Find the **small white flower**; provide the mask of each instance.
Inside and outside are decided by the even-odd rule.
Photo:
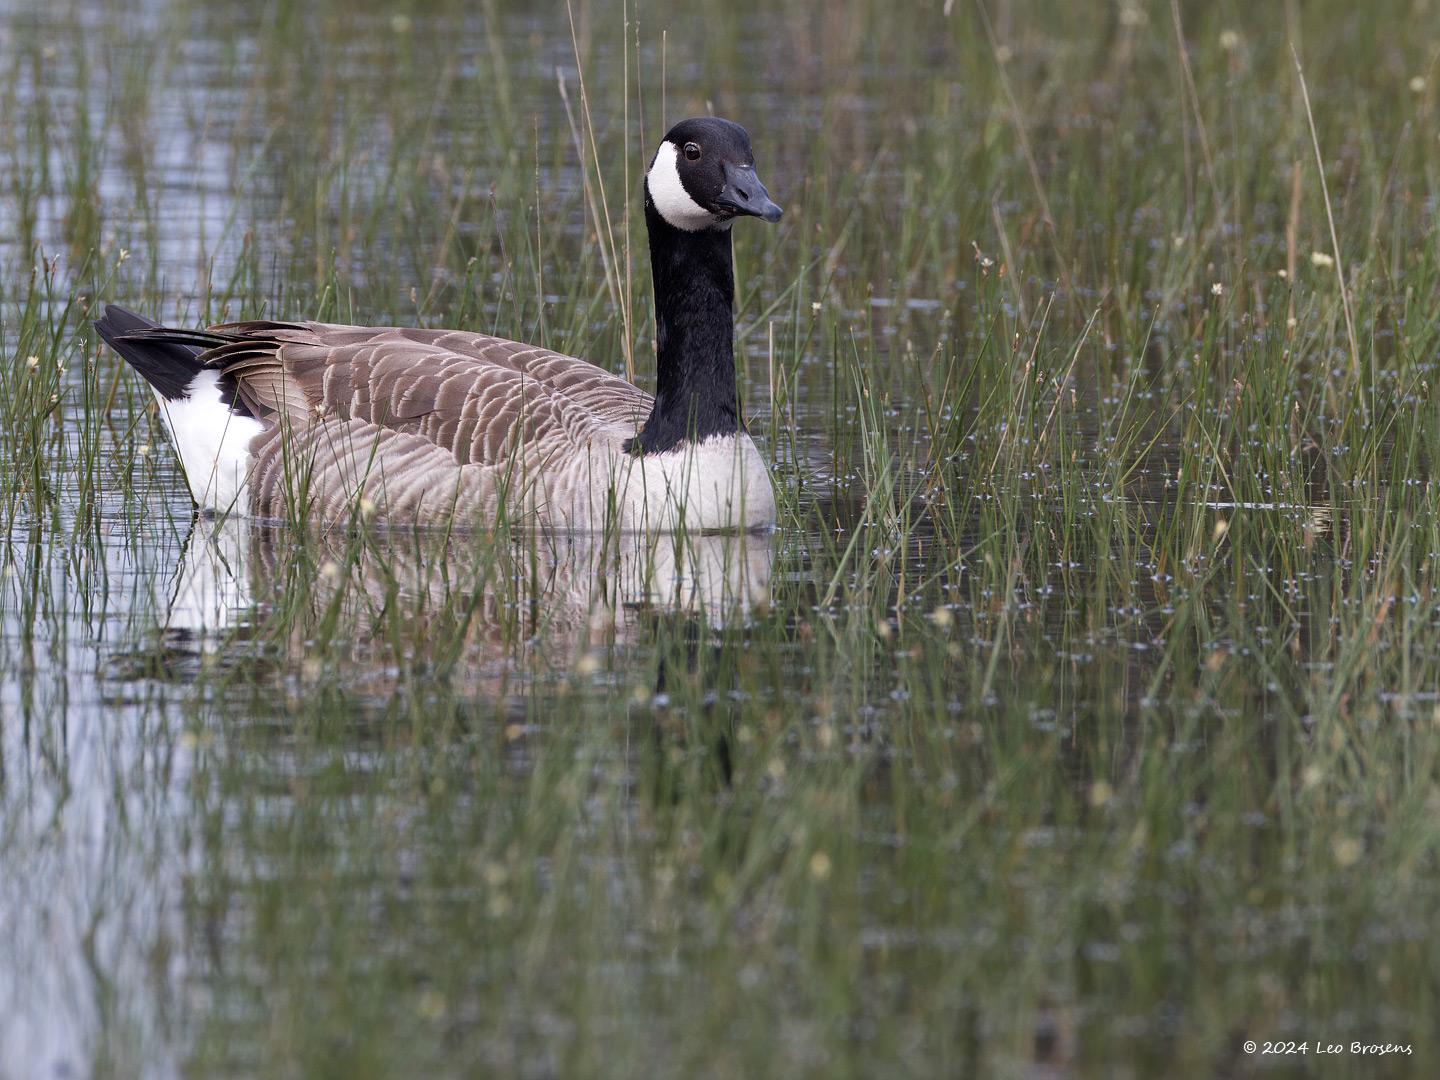
[[[1364,847],[1362,841],[1353,837],[1344,836],[1335,838],[1332,842],[1332,850],[1336,863],[1343,868],[1347,868],[1355,864],[1364,855]]]
[[[1283,268],[1277,271],[1277,276],[1283,280],[1288,278],[1288,271]]]
[[[1408,84],[1409,88],[1413,93],[1420,94],[1424,92],[1426,88],[1426,81],[1424,77],[1418,75],[1411,78]]]
[[[1221,48],[1227,52],[1233,52],[1239,47],[1241,40],[1239,33],[1231,29],[1225,29],[1220,32],[1218,40]]]
[[[1319,268],[1332,268],[1334,265],[1334,259],[1330,254],[1320,251],[1313,251],[1310,257],[1312,265]]]
[[[999,45],[995,51],[995,58],[998,63],[1002,65],[1009,63],[1014,58],[1014,52],[1008,45]]]
[[[1220,282],[1214,282],[1210,288],[1211,294],[1218,297],[1224,295],[1224,285]]]
[[[31,355],[26,358],[26,364],[28,368],[33,369],[38,368],[40,361],[39,356]]]
[[[118,262],[122,263],[128,260],[130,254],[129,249],[121,248],[118,255]]]
[[[817,313],[821,311],[822,306],[821,302],[817,301],[813,301],[811,304],[812,313]]]

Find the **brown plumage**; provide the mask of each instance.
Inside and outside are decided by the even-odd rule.
[[[458,511],[497,514],[502,503],[552,516],[557,499],[565,504],[563,518],[577,517],[571,474],[579,461],[613,472],[620,444],[638,431],[653,403],[651,396],[625,380],[577,358],[502,339],[460,331],[360,327],[320,323],[247,322],[215,326],[207,333],[225,341],[200,356],[266,429],[251,442],[250,512],[261,517],[283,517],[300,499],[309,513],[335,519],[357,504],[363,513],[378,509],[389,519],[451,520]]]

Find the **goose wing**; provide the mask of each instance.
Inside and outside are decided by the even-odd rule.
[[[248,410],[260,420],[303,429],[320,424],[355,421],[421,438],[452,457],[457,465],[502,465],[528,445],[587,446],[596,436],[637,433],[651,407],[652,397],[627,381],[585,361],[521,343],[464,331],[364,327],[319,323],[246,322],[218,325],[203,333],[211,346],[201,360],[218,370]]]

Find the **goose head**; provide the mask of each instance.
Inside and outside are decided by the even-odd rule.
[[[672,127],[658,147],[645,178],[646,202],[667,224],[686,232],[729,228],[735,217],[754,216],[772,224],[781,218],[783,210],[773,202],[756,173],[750,139],[744,127],[716,116],[685,119]]]

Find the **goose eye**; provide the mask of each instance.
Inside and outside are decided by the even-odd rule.
[[[699,160],[701,156],[701,149],[695,142],[688,142],[684,148],[684,152],[687,159],[691,161]]]

